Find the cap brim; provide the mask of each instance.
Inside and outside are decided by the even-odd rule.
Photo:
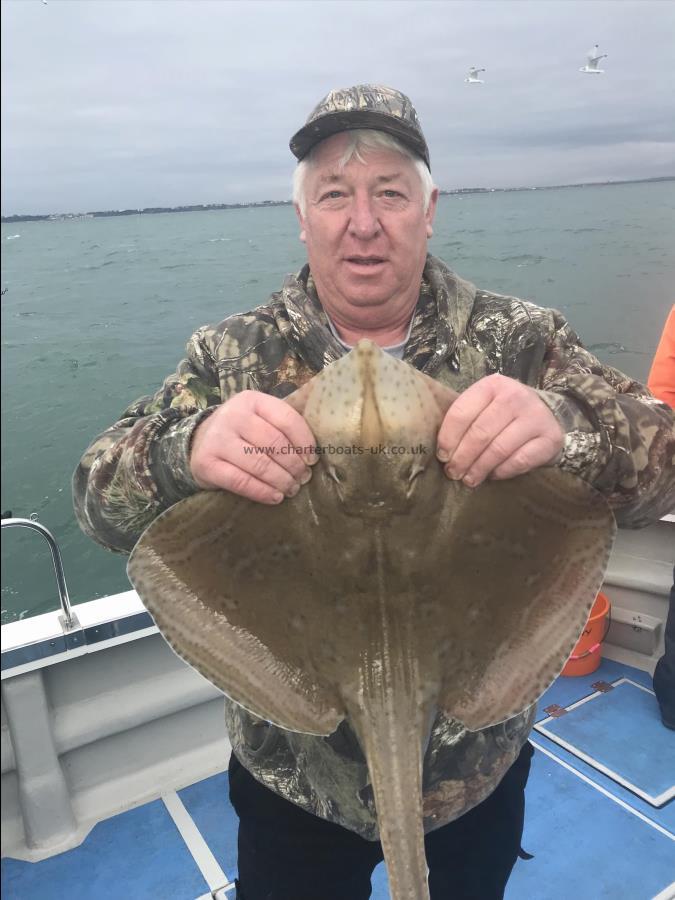
[[[425,141],[420,138],[419,134],[405,123],[390,115],[386,115],[372,110],[365,109],[328,113],[305,125],[292,137],[289,145],[292,152],[298,160],[302,160],[316,144],[339,132],[364,128],[385,132],[397,138],[420,157],[430,170],[429,152]]]

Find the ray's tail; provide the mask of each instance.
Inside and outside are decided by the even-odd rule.
[[[381,840],[387,869],[392,900],[429,900],[427,867],[424,843],[422,793],[422,774],[423,758],[430,731],[429,703],[423,703],[418,660],[413,653],[389,653],[386,639],[382,651],[364,659],[360,671],[361,688],[357,708],[349,712],[366,758],[373,789]]]

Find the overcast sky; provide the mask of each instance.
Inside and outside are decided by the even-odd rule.
[[[440,188],[534,185],[675,175],[675,3],[665,0],[548,0],[432,2],[321,0],[317,2],[186,0],[2,0],[2,214],[60,212],[289,198],[293,160],[287,141],[329,89],[365,82],[387,83],[409,94],[417,110],[431,150],[432,172]],[[606,54],[604,75],[580,74],[587,50],[597,42]],[[484,85],[467,85],[463,80],[470,64],[487,68]]]

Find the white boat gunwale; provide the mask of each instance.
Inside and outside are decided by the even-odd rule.
[[[63,626],[61,610],[53,611],[2,625],[2,680],[21,674],[130,641],[139,639],[158,632],[157,627],[135,591],[131,590],[75,605],[78,625],[70,630]]]

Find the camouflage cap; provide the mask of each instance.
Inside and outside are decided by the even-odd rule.
[[[350,88],[333,90],[317,105],[308,118],[305,125],[291,138],[290,149],[299,160],[303,159],[315,145],[326,138],[342,131],[364,128],[382,131],[395,137],[423,159],[430,170],[429,152],[417,114],[409,98],[395,89],[383,85],[361,84]]]

